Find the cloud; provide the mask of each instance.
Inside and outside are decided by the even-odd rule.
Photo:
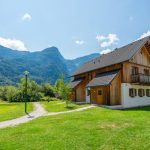
[[[79,45],[83,45],[85,42],[82,40],[76,40],[75,43]]]
[[[99,43],[100,41],[100,46],[103,48],[105,48],[118,43],[116,42],[120,40],[119,39],[117,35],[115,34],[108,34],[107,36],[101,35],[97,35],[96,38],[98,41]]]
[[[22,20],[25,21],[29,21],[33,18],[32,17],[29,13],[25,13],[22,17]]]
[[[102,35],[97,35],[96,38],[98,41],[106,40],[106,37]]]
[[[1,37],[0,38],[0,45],[4,46],[5,47],[17,50],[23,51],[27,51],[27,48],[26,48],[24,43],[20,40],[12,39],[8,39]]]
[[[106,54],[112,51],[111,49],[104,49],[106,50],[102,50],[100,53],[102,56],[102,54]]]
[[[141,39],[145,37],[150,36],[150,30],[148,30],[148,31],[142,34],[138,39]]]

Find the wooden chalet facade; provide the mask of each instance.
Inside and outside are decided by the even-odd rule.
[[[71,81],[71,86],[73,90],[72,95],[72,100],[76,102],[84,102],[102,105],[120,105],[123,107],[130,107],[139,106],[150,105],[150,36],[145,38],[141,39],[132,43],[117,49],[107,54],[104,54],[97,58],[87,63],[82,66],[75,72],[73,76],[74,78],[72,82]]]

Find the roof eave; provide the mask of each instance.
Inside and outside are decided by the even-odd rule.
[[[104,69],[105,67],[109,67],[113,65],[120,64],[122,64],[130,60],[130,59],[123,61],[119,63],[115,63],[104,67],[95,69],[88,71],[83,72],[78,74],[73,74],[72,77],[79,75],[80,75],[93,71],[100,69]],[[114,70],[116,70],[115,68]]]

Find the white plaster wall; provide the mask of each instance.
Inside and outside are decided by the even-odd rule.
[[[145,95],[146,96],[140,97],[138,95],[138,89],[141,88],[147,90],[145,89],[150,89],[150,86],[134,85],[133,85],[129,83],[122,83],[121,86],[121,94],[122,106],[125,108],[134,107],[141,106],[145,106],[150,105],[150,97],[148,97]],[[137,89],[137,96],[133,97],[130,97],[129,94],[129,88],[133,88]],[[146,90],[145,93],[146,94]]]
[[[87,96],[87,87],[86,90],[86,103],[90,103],[90,96],[91,95]],[[90,89],[90,88],[89,87],[89,89]]]

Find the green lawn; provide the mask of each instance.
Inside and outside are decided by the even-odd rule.
[[[68,107],[66,107],[66,102],[62,100],[54,100],[56,101],[42,102],[41,103],[45,109],[49,112],[57,112],[71,110],[84,107],[89,105],[90,104],[79,105],[71,103],[68,104]]]
[[[1,101],[0,102],[0,121],[3,121],[12,119],[25,115],[24,110],[24,103],[9,103]],[[28,110],[30,113],[33,109],[33,107],[32,103],[28,103]]]
[[[97,107],[90,109],[84,111],[58,115],[52,116],[42,117],[25,124],[22,124],[18,126],[4,129],[0,129],[0,150],[54,150],[150,150],[150,107],[146,107],[142,109],[122,110],[113,110]]]

